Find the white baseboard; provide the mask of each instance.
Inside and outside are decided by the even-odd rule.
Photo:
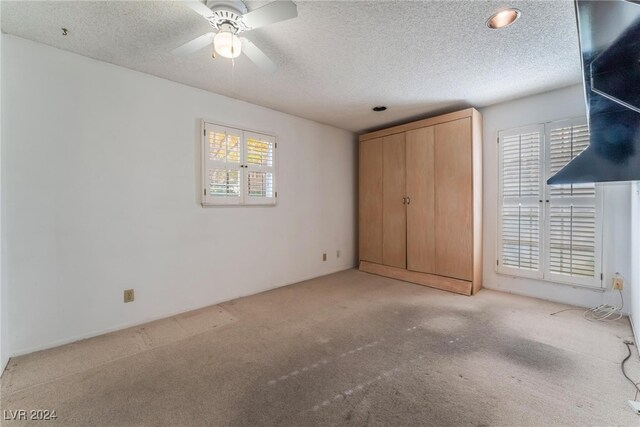
[[[1,359],[0,362],[0,377],[1,377],[5,370],[10,358],[8,357]]]
[[[179,315],[207,307],[224,303],[241,298],[273,290],[282,287],[321,277],[354,268],[356,265],[349,264],[336,267],[336,268],[320,274],[311,275],[294,281],[265,287],[246,294],[236,296],[230,299],[220,300],[216,300],[200,305],[186,308],[175,312],[163,313],[159,315],[146,318],[136,322],[120,324],[112,327],[88,332],[71,337],[12,352],[6,363],[11,358],[57,347],[78,341],[141,325],[155,321]]]
[[[638,334],[637,336],[638,331],[635,330],[634,325],[633,319],[630,313],[628,317],[629,320],[634,339],[635,344],[638,357],[639,361],[640,359],[640,349],[638,349],[638,346],[640,342],[638,339]]]

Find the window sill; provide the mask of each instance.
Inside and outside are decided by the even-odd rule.
[[[253,208],[264,208],[273,207],[277,206],[277,203],[261,204],[222,204],[200,203],[202,208],[220,208],[218,207],[225,208],[244,208],[248,207]]]
[[[543,282],[551,284],[566,286],[574,288],[578,288],[582,289],[589,290],[600,293],[604,293],[607,289],[601,285],[599,287],[572,282],[566,281],[566,282],[554,280],[543,278],[534,277],[523,275],[519,275],[512,273],[504,272],[496,270],[495,271],[496,274],[501,276],[514,278],[515,279],[519,279],[535,281]]]

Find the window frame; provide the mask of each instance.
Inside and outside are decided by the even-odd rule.
[[[550,265],[551,245],[545,240],[551,233],[550,209],[554,201],[551,192],[551,186],[544,185],[545,208],[544,235],[545,239],[544,246],[544,267],[545,279],[554,282],[587,287],[597,289],[603,287],[601,276],[603,272],[602,268],[603,228],[603,214],[604,207],[603,202],[602,187],[594,182],[594,198],[568,196],[555,198],[562,200],[556,204],[563,206],[596,206],[594,232],[595,236],[594,249],[594,278],[571,276],[551,272]],[[555,129],[568,126],[587,125],[586,117],[569,118],[545,123],[544,160],[545,167],[544,183],[552,176],[551,169],[551,150],[546,148],[551,142],[551,132]]]
[[[603,275],[603,225],[604,209],[602,187],[596,184],[594,204],[596,209],[594,265],[594,278],[564,275],[550,272],[550,249],[547,244],[550,234],[550,224],[551,187],[545,183],[550,175],[550,151],[548,147],[551,131],[563,125],[574,125],[586,123],[586,117],[576,117],[567,119],[557,120],[498,131],[496,139],[497,143],[498,165],[497,224],[496,261],[495,270],[498,274],[532,279],[559,284],[582,287],[594,290],[604,290]],[[539,194],[540,198],[539,249],[538,270],[534,271],[505,266],[500,262],[503,258],[502,238],[503,230],[503,147],[501,142],[504,137],[523,134],[537,129],[541,134],[540,145],[540,158],[539,165],[540,187]],[[575,197],[575,202],[585,202],[587,198],[581,198]],[[571,200],[567,198],[562,204],[570,204]]]
[[[277,206],[278,192],[278,148],[277,137],[274,133],[256,130],[250,130],[239,127],[201,119],[200,139],[201,159],[200,163],[201,173],[201,206],[206,207],[237,206]],[[238,197],[220,197],[209,194],[209,180],[207,175],[209,166],[213,164],[223,165],[224,163],[209,159],[208,132],[212,127],[221,130],[238,132],[240,137],[239,162],[237,169],[239,173],[239,183],[240,189]],[[263,137],[273,143],[273,158],[271,167],[253,165],[248,165],[246,161],[247,153],[247,145],[246,140],[249,135]],[[267,171],[273,173],[273,196],[262,198],[248,195],[248,171]],[[228,169],[237,170],[233,167]]]
[[[243,195],[243,201],[245,205],[272,205],[276,203],[277,196],[276,181],[276,150],[277,144],[274,136],[252,131],[244,131],[243,132],[243,147],[242,147],[244,163],[243,184],[243,189],[247,191]],[[261,140],[265,140],[272,144],[272,166],[267,166],[251,164],[247,161],[248,156],[248,146],[247,139],[257,137]],[[249,185],[249,172],[264,172],[273,174],[273,180],[272,197],[258,197],[250,195],[248,191]]]
[[[497,272],[507,275],[538,279],[543,279],[543,261],[540,256],[544,245],[544,233],[543,229],[544,217],[544,209],[540,206],[542,205],[538,200],[539,213],[538,250],[539,255],[537,271],[523,269],[505,266],[501,263],[497,263]],[[502,243],[503,221],[503,157],[502,152],[504,144],[498,143],[498,221],[497,260],[503,260],[503,247]],[[541,145],[544,145],[544,124],[535,124],[498,132],[498,142],[500,138],[534,132],[538,131],[540,135]],[[541,152],[538,168],[540,177],[543,177],[543,169],[544,156]],[[541,178],[538,193],[541,198],[544,190],[543,188],[543,182]]]
[[[211,123],[203,122],[201,135],[202,157],[202,178],[203,192],[202,205],[232,205],[236,206],[242,204],[243,167],[242,130],[235,128]],[[239,160],[236,166],[225,161],[211,160],[208,155],[208,131],[213,130],[217,132],[231,133],[239,137],[238,158]],[[238,179],[239,191],[237,197],[216,197],[211,195],[209,191],[209,181],[207,175],[210,166],[215,166],[229,170],[237,171],[239,175]]]

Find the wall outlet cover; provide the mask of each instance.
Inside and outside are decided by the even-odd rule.
[[[325,253],[323,253],[323,261],[326,261],[327,259],[327,254]]]
[[[616,273],[617,274],[613,277],[612,284],[612,289],[615,290],[623,290],[624,286],[624,278],[620,275]]]

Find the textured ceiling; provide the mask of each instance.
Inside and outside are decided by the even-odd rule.
[[[188,57],[176,57],[168,53],[174,48],[208,31],[210,27],[205,20],[180,2],[128,1],[82,2],[21,2],[1,1],[1,25],[4,32],[189,85],[357,132],[470,105],[479,107],[580,82],[580,59],[573,5],[571,1],[536,1],[433,1],[427,2],[297,1],[299,17],[247,33],[247,37],[264,50],[279,67],[274,74],[264,74],[244,56],[237,59],[233,70],[231,61],[221,58],[211,61],[209,48]],[[521,19],[506,29],[495,31],[484,26],[488,16],[506,6],[518,7],[522,12]],[[389,109],[381,114],[370,111],[374,105],[386,105]],[[251,11],[267,2],[246,2]],[[61,26],[69,29],[69,36],[61,36]]]

